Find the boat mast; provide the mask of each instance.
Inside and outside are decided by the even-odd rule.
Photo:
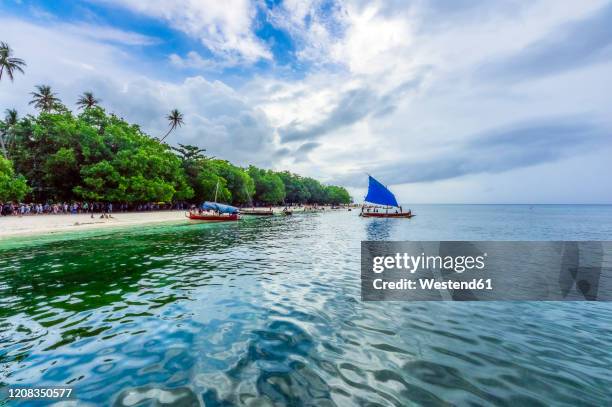
[[[218,190],[219,180],[217,180],[215,192],[214,202],[217,202],[217,196]]]

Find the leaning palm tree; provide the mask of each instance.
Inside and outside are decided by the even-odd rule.
[[[37,85],[36,87],[37,91],[31,93],[32,99],[29,104],[40,110],[45,112],[49,112],[55,108],[60,104],[60,101],[56,94],[52,91],[50,86],[46,85]]]
[[[16,109],[7,109],[5,112],[5,117],[4,121],[0,121],[0,147],[2,150],[4,156],[8,159],[8,150],[11,140],[11,135],[13,127],[17,124],[18,119],[18,115]]]
[[[176,109],[173,109],[167,117],[166,117],[169,122],[170,127],[167,133],[162,137],[160,141],[163,141],[175,128],[180,127],[184,124],[183,118],[183,114]]]
[[[14,79],[14,73],[17,72],[24,73],[23,67],[27,65],[22,59],[13,57],[12,49],[10,48],[8,44],[4,42],[0,42],[0,81],[4,73],[8,76],[11,81],[15,80]]]
[[[102,101],[94,97],[93,92],[84,92],[79,98],[76,104],[80,107],[78,108],[88,109],[98,105]]]

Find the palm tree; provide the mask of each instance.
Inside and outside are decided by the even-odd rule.
[[[18,115],[16,109],[7,109],[5,112],[5,117],[4,121],[0,121],[0,146],[5,157],[8,159],[8,147],[10,144],[11,129],[17,124],[18,119]]]
[[[84,92],[79,98],[76,104],[81,108],[88,109],[98,105],[102,101],[94,97],[93,92]]]
[[[10,127],[11,127],[17,124],[18,118],[18,112],[14,109],[6,109],[5,112],[5,118],[4,123]]]
[[[2,79],[2,75],[6,72],[6,74],[12,82],[14,79],[14,72],[24,73],[23,67],[27,65],[22,59],[13,57],[12,54],[12,50],[6,42],[0,42],[0,80]]]
[[[184,124],[183,118],[183,114],[176,109],[173,109],[167,117],[167,119],[169,122],[170,127],[167,133],[162,137],[160,141],[163,141],[175,128],[180,127]]]
[[[60,104],[60,101],[56,94],[52,91],[50,86],[46,85],[37,85],[36,87],[37,91],[31,93],[33,99],[28,103],[38,109],[45,112],[49,112],[55,108]]]

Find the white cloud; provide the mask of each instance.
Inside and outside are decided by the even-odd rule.
[[[271,54],[265,45],[253,34],[253,26],[256,13],[256,7],[254,3],[248,0],[228,0],[224,1],[210,0],[150,0],[146,1],[136,0],[98,0],[103,3],[108,3],[131,10],[131,11],[167,21],[173,28],[200,40],[208,49],[219,57],[228,60],[238,60],[248,63],[253,63],[260,59],[271,59]]]
[[[170,54],[168,58],[172,65],[178,68],[182,68],[202,70],[217,70],[235,65],[239,62],[236,58],[231,60],[225,59],[221,61],[211,58],[205,58],[195,51],[190,51],[183,57],[175,53]]]
[[[99,26],[87,24],[58,24],[57,28],[67,34],[86,37],[96,40],[105,41],[118,44],[118,45],[141,46],[148,46],[160,43],[159,39],[133,32],[125,31],[106,26]]]
[[[339,23],[341,31],[333,32],[318,13],[319,1],[303,2],[301,8],[287,7],[276,15],[302,42],[303,46],[298,53],[301,58],[314,60],[316,69],[299,81],[258,78],[246,87],[251,99],[265,111],[276,128],[282,130],[290,126],[320,143],[307,161],[294,162],[289,157],[279,166],[290,166],[306,173],[330,179],[341,179],[345,173],[362,173],[372,168],[390,168],[404,162],[432,160],[432,165],[445,157],[460,153],[461,145],[485,130],[541,118],[583,116],[607,129],[612,127],[602,107],[609,105],[612,82],[606,74],[610,64],[575,69],[561,75],[528,78],[516,83],[501,83],[494,78],[479,76],[480,67],[498,58],[508,58],[531,44],[574,21],[597,15],[605,2],[596,0],[582,3],[564,2],[562,6],[548,1],[502,5],[498,8],[484,4],[449,14],[431,8],[431,2],[415,2],[412,7],[403,2],[346,2],[333,16]],[[467,175],[451,181],[435,181],[437,190],[432,199],[418,198],[422,202],[442,201],[457,202],[454,191],[461,186],[484,182],[483,188],[474,188],[470,201],[500,201],[487,195],[491,190],[506,200],[505,187],[494,183],[499,180],[513,187],[521,182],[509,182],[510,174],[522,174],[530,169],[542,175],[533,176],[541,182],[518,200],[529,201],[531,196],[541,202],[547,191],[557,199],[559,192],[542,181],[554,171],[549,169],[567,165],[566,174],[580,161],[590,159],[583,155],[545,164],[531,166],[495,175]],[[330,130],[327,125],[344,98],[356,89],[369,89],[375,102],[369,114],[356,114],[341,126]],[[432,193],[431,183],[417,183],[398,188],[412,196]],[[393,96],[394,86],[419,78],[423,73],[421,85],[413,91]],[[374,111],[380,103],[375,96],[389,94],[393,107],[387,115],[378,116]],[[598,191],[592,195],[599,202],[612,197]],[[355,107],[354,113],[367,106],[367,98]],[[345,69],[324,69],[330,63]],[[600,159],[598,166],[610,166]],[[295,148],[297,144],[293,141],[287,144]],[[294,9],[293,19],[287,17]]]

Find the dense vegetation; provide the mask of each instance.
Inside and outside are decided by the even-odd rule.
[[[136,125],[130,124],[115,115],[106,113],[92,92],[84,92],[75,104],[83,111],[76,115],[67,108],[48,85],[38,85],[32,94],[30,104],[40,111],[37,116],[29,115],[20,119],[15,110],[6,110],[4,120],[0,120],[0,147],[4,158],[0,158],[0,201],[19,201],[25,199],[36,202],[85,200],[89,201],[133,203],[187,201],[198,202],[209,200],[236,204],[325,203],[339,204],[351,202],[351,197],[343,187],[325,186],[311,178],[304,178],[288,172],[276,172],[251,166],[247,169],[238,167],[227,161],[205,157],[203,149],[185,144],[174,148],[163,142],[171,132],[184,124],[183,114],[174,108],[167,117],[170,126],[161,139],[153,138],[146,134]],[[13,81],[15,72],[24,73],[25,62],[13,56],[11,47],[0,41],[0,81],[3,75]]]
[[[16,176],[11,161],[10,161],[0,156],[0,202],[17,199],[26,195],[30,190],[26,183],[25,179],[22,175]]]
[[[48,111],[44,110],[37,116],[30,115],[20,119],[8,116],[0,125],[0,131],[7,159],[0,160],[0,200],[20,200],[25,197],[35,202],[84,200],[127,203],[183,201],[198,202],[215,199],[215,192],[218,201],[241,205],[253,203],[261,204],[302,203],[348,203],[352,200],[346,189],[336,186],[325,186],[311,178],[304,178],[288,172],[275,172],[254,167],[242,168],[223,160],[206,157],[203,150],[193,146],[184,145],[174,148],[143,133],[138,126],[130,124],[96,106],[85,108],[82,113],[75,115],[60,104]]]

